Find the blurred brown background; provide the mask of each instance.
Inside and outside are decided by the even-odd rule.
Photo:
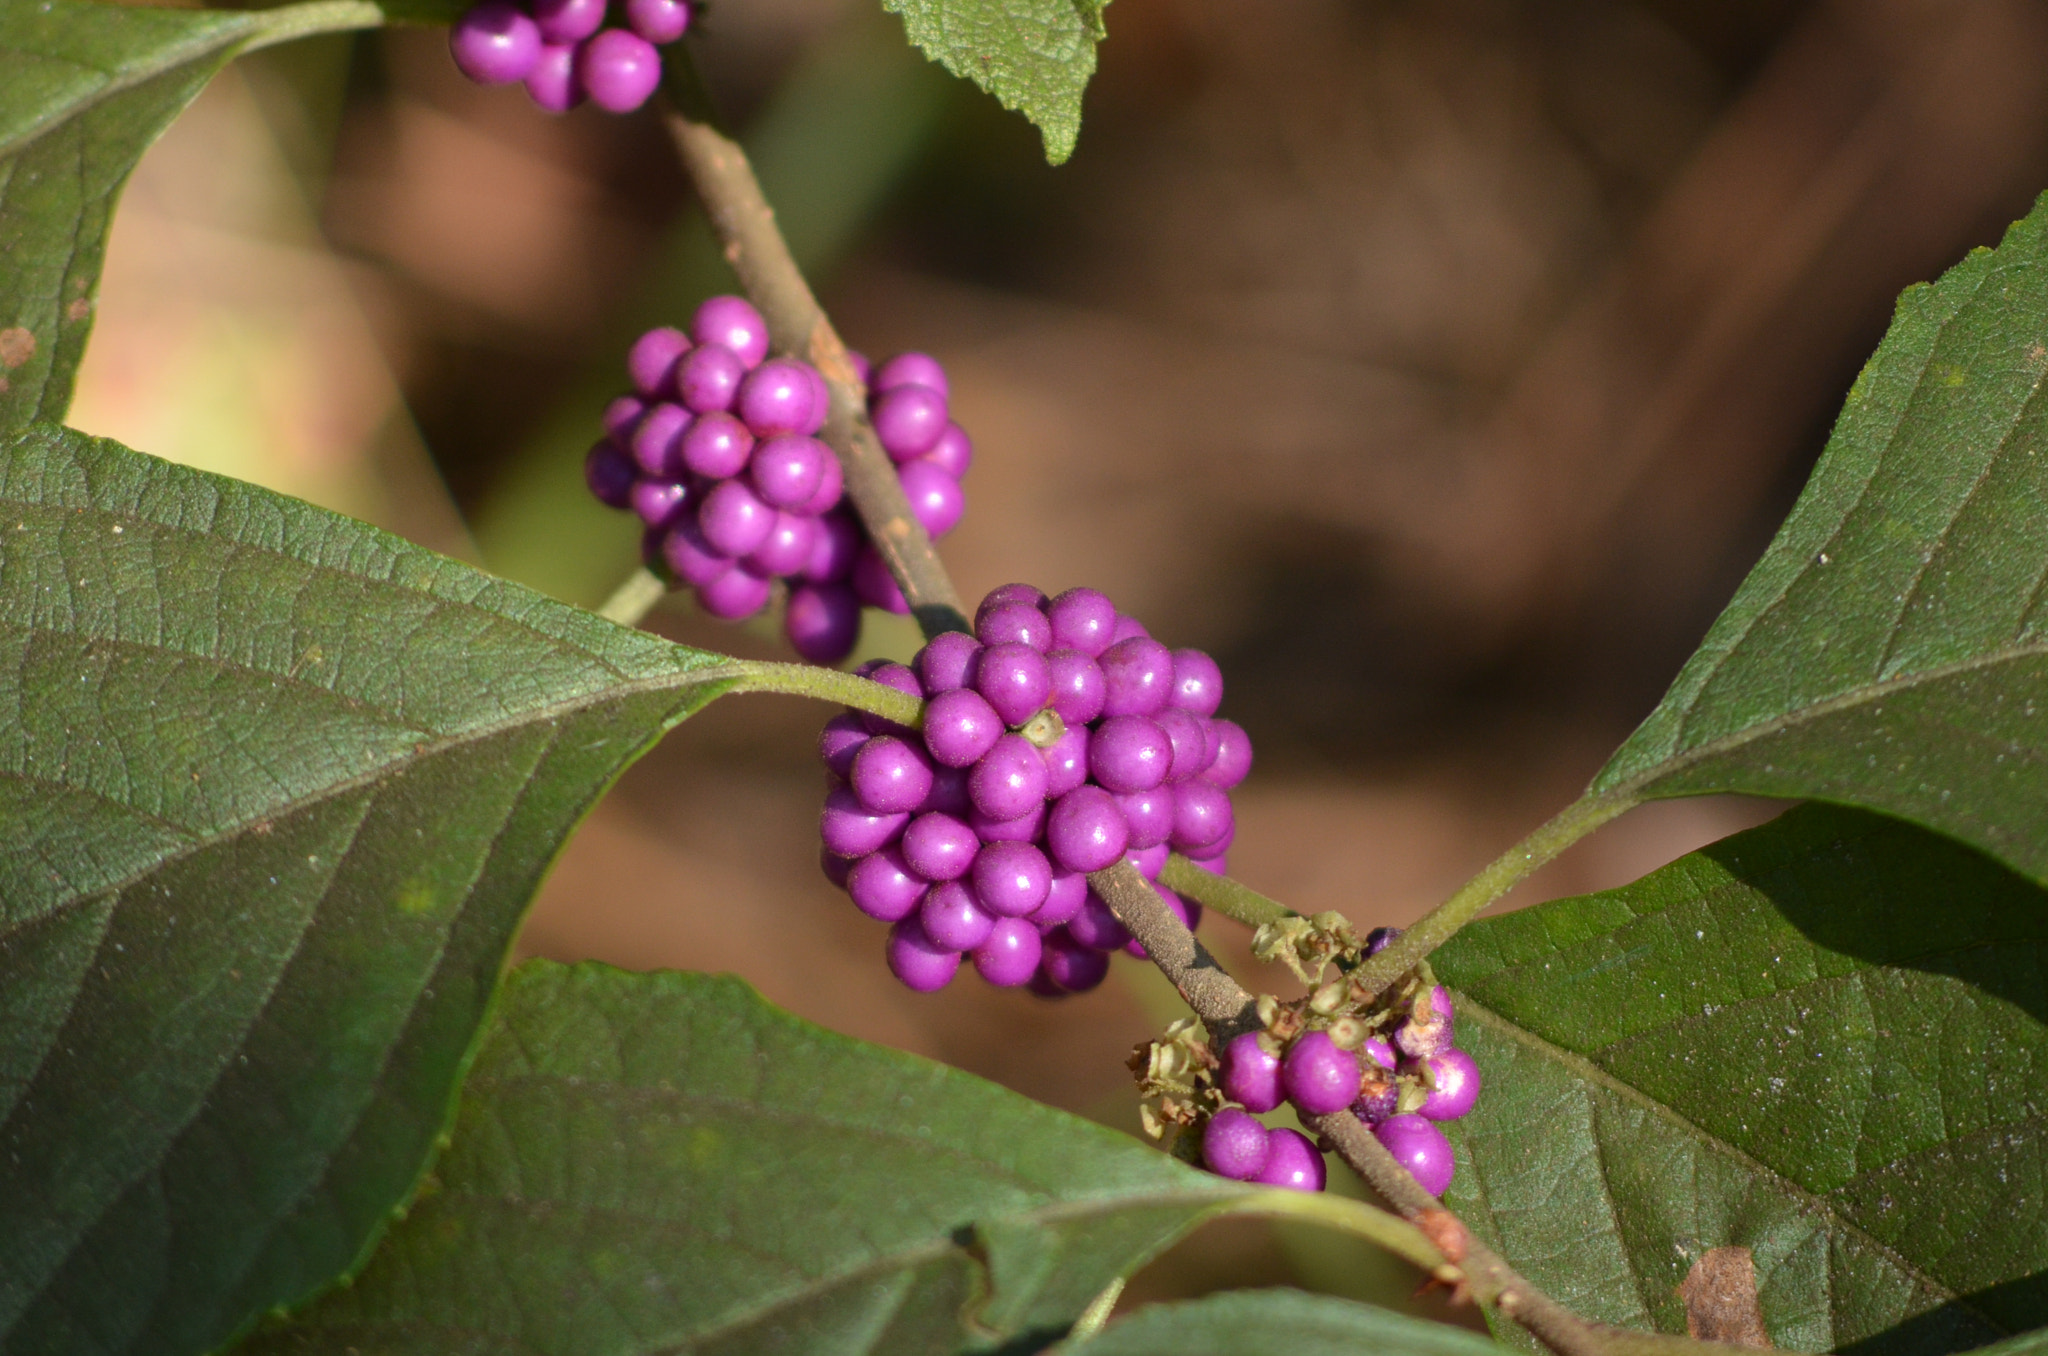
[[[1571,797],[1658,696],[1786,510],[1898,291],[1996,238],[2048,181],[2048,7],[2012,0],[1116,0],[1075,160],[1049,170],[1028,125],[920,60],[867,0],[713,0],[698,55],[844,335],[873,355],[923,347],[949,364],[957,415],[977,441],[968,518],[944,549],[967,597],[1009,580],[1104,587],[1166,639],[1215,651],[1260,761],[1241,795],[1236,874],[1303,910],[1341,908],[1360,924],[1406,921]],[[590,603],[632,567],[633,533],[582,495],[578,466],[631,335],[729,287],[653,117],[540,116],[517,93],[466,86],[434,32],[400,32],[263,53],[228,72],[145,161],[121,211],[74,423],[317,500]],[[904,993],[880,966],[881,937],[815,871],[816,708],[757,696],[715,707],[634,769],[567,849],[524,938],[529,953],[743,973],[775,1001],[835,1028],[933,1056],[1114,1124],[1133,1123],[1123,1056],[1174,1011],[1149,970],[1126,964],[1102,991],[1055,1006],[963,979],[935,999]],[[1641,809],[1549,867],[1517,900],[1615,885],[1771,812],[1762,805],[1704,800]],[[1354,1257],[1245,1229],[1205,1236],[1140,1281],[1153,1294],[1284,1278],[1358,1294],[1400,1284]],[[772,626],[735,630],[673,608],[648,624],[705,647],[775,655]],[[866,652],[909,656],[912,634],[873,624]],[[1211,944],[1241,953],[1242,929],[1210,923]]]

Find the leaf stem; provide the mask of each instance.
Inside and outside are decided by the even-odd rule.
[[[1434,1274],[1452,1266],[1454,1274],[1438,1276],[1440,1280],[1455,1281],[1460,1273],[1423,1231],[1399,1216],[1362,1201],[1327,1192],[1308,1192],[1274,1189],[1242,1197],[1223,1208],[1218,1214],[1290,1218],[1324,1226],[1364,1239]]]
[[[1286,918],[1299,916],[1295,911],[1227,876],[1212,872],[1178,853],[1172,853],[1160,876],[1160,883],[1214,911],[1254,928]]]
[[[383,6],[373,0],[314,0],[310,3],[284,6],[251,14],[260,26],[241,50],[245,53],[313,35],[381,27],[389,21]]]
[[[889,686],[836,669],[803,664],[761,661],[734,661],[739,676],[732,691],[778,693],[844,704],[914,729],[921,725],[923,705],[918,699]]]

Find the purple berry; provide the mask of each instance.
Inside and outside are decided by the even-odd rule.
[[[1068,993],[1086,992],[1100,985],[1108,973],[1109,961],[1107,952],[1085,946],[1073,938],[1066,927],[1056,927],[1045,934],[1041,964],[1042,973],[1059,989]]]
[[[1204,1164],[1213,1172],[1228,1179],[1247,1182],[1257,1179],[1266,1168],[1270,1153],[1267,1128],[1247,1112],[1235,1107],[1225,1107],[1216,1112],[1203,1128],[1202,1151]]]
[[[695,416],[682,431],[678,448],[680,460],[687,470],[711,479],[726,479],[737,475],[746,468],[754,447],[754,439],[739,420],[724,411],[714,410]],[[657,409],[674,409],[676,406],[658,406]]]
[[[1175,796],[1171,787],[1161,786],[1150,790],[1119,795],[1116,800],[1129,828],[1129,851],[1141,851],[1166,844],[1172,832],[1175,814]]]
[[[978,611],[975,623],[975,636],[985,645],[1022,644],[1043,654],[1050,648],[1050,624],[1045,615],[1038,607],[1021,601],[999,603],[991,608],[986,601]]]
[[[626,0],[626,18],[632,29],[648,42],[658,46],[677,41],[687,32],[692,16],[690,4],[685,0]]]
[[[756,573],[745,565],[740,565],[711,581],[696,586],[695,595],[699,606],[707,613],[723,620],[738,621],[754,616],[768,604],[773,585],[768,577]]]
[[[841,714],[828,720],[821,731],[818,749],[820,757],[830,773],[843,781],[851,777],[854,760],[863,746],[873,737],[855,714]]]
[[[1090,872],[1111,865],[1128,850],[1128,829],[1111,794],[1099,786],[1084,785],[1060,797],[1053,805],[1046,824],[1048,852],[1058,865],[1070,871]]]
[[[1449,1141],[1435,1124],[1420,1115],[1410,1113],[1394,1116],[1374,1127],[1373,1132],[1390,1154],[1413,1175],[1424,1191],[1433,1196],[1441,1196],[1454,1176],[1455,1158]]]
[[[1337,1046],[1326,1031],[1312,1031],[1299,1036],[1287,1049],[1282,1066],[1283,1083],[1289,1099],[1304,1115],[1326,1114],[1345,1108],[1357,1098],[1361,1083],[1361,1069],[1356,1055]]]
[[[628,374],[638,392],[650,400],[666,399],[674,390],[673,381],[676,365],[691,346],[688,337],[674,327],[660,327],[644,333],[629,349],[626,364]]]
[[[816,493],[826,474],[827,466],[836,463],[833,454],[825,445],[806,435],[786,434],[772,437],[755,448],[749,468],[749,477],[756,492],[763,501],[778,508],[795,509],[807,503]]]
[[[1383,1038],[1376,1036],[1366,1038],[1360,1050],[1361,1058],[1383,1071],[1392,1072],[1397,1068],[1399,1057],[1391,1044]]]
[[[741,357],[722,343],[700,342],[677,362],[673,381],[676,394],[684,405],[698,413],[729,412],[746,373],[746,365]]]
[[[972,802],[968,792],[969,771],[965,769],[953,768],[935,764],[931,790],[917,808],[917,812],[939,811],[958,818],[967,818],[972,828],[974,823]],[[991,840],[985,835],[980,835],[985,843]]]
[[[1224,1050],[1222,1088],[1225,1096],[1256,1113],[1274,1110],[1283,1099],[1280,1057],[1266,1048],[1256,1031],[1236,1036]]]
[[[859,675],[922,701],[924,693],[914,672],[900,664],[884,661],[874,661],[871,666],[864,665]],[[873,713],[862,712],[859,717],[872,733],[908,736],[911,731],[898,723]]]
[[[1171,842],[1178,851],[1198,853],[1204,852],[1225,841],[1234,829],[1234,818],[1229,794],[1211,783],[1195,780],[1181,785],[1175,798]]]
[[[576,74],[577,43],[543,43],[537,60],[522,81],[534,104],[547,112],[565,113],[582,102],[584,93]]]
[[[677,579],[688,585],[701,587],[721,578],[736,567],[736,562],[705,542],[693,518],[685,514],[670,527],[662,539],[661,552],[663,559]]]
[[[846,858],[841,857],[821,847],[819,854],[819,859],[822,872],[834,886],[843,890],[847,887],[853,862]]]
[[[1047,769],[1047,798],[1055,799],[1087,782],[1090,732],[1084,725],[1069,725],[1065,733],[1041,753]]]
[[[987,983],[999,987],[1016,987],[1029,981],[1038,968],[1042,953],[1042,935],[1028,922],[1019,918],[998,918],[986,940],[972,952],[972,959],[976,970]]]
[[[1172,758],[1167,780],[1176,784],[1186,781],[1205,770],[1213,753],[1206,721],[1187,712],[1170,706],[1151,718],[1167,733],[1172,747]]]
[[[937,441],[930,450],[915,460],[929,462],[945,471],[957,481],[963,480],[973,461],[973,446],[967,434],[958,424],[949,422]]]
[[[1232,721],[1217,719],[1210,723],[1215,736],[1216,751],[1212,763],[1202,775],[1205,780],[1225,789],[1232,788],[1244,780],[1252,765],[1251,743],[1242,728]]]
[[[629,455],[609,440],[602,440],[592,446],[585,458],[585,476],[587,486],[599,501],[615,509],[631,508],[636,474],[634,462]]]
[[[774,526],[776,511],[761,501],[748,486],[738,481],[727,480],[714,487],[699,508],[698,524],[706,541],[716,550],[735,557],[746,555],[764,542]]]
[[[1174,667],[1169,704],[1203,718],[1213,716],[1221,701],[1223,685],[1220,669],[1212,658],[1201,650],[1183,648],[1172,652]]]
[[[653,405],[645,414],[632,433],[629,444],[635,464],[643,475],[659,479],[680,479],[688,469],[681,454],[681,442],[694,417],[680,406],[666,402]]]
[[[816,518],[817,528],[814,537],[813,553],[804,570],[805,577],[816,584],[843,583],[849,579],[864,540],[859,526],[842,515],[835,513]],[[853,606],[858,607],[857,596]]]
[[[1112,643],[1134,638],[1150,638],[1150,632],[1134,617],[1119,612],[1112,635]]]
[[[1400,1088],[1396,1080],[1388,1074],[1376,1068],[1368,1067],[1363,1078],[1359,1098],[1353,1102],[1351,1109],[1354,1115],[1367,1126],[1375,1126],[1394,1116],[1398,1109]]]
[[[1364,941],[1364,952],[1367,957],[1376,956],[1401,935],[1402,929],[1386,926],[1381,926],[1370,929]]]
[[[856,559],[851,576],[854,588],[865,603],[899,615],[909,615],[909,605],[878,551],[870,544],[862,547]]]
[[[932,538],[938,538],[950,532],[964,516],[965,506],[964,492],[957,478],[935,463],[920,457],[900,466],[899,478],[914,515]]]
[[[954,880],[931,886],[920,908],[920,922],[927,936],[937,945],[954,951],[969,951],[986,941],[995,925],[996,919],[979,906],[972,892],[962,881]]]
[[[878,735],[869,739],[853,760],[849,784],[863,805],[875,812],[886,813],[916,810],[931,790],[933,775],[931,763],[922,749],[894,735]]]
[[[1003,723],[986,700],[971,689],[956,688],[941,692],[928,703],[925,714],[923,732],[926,747],[937,762],[953,768],[965,768],[977,763],[1005,734]]]
[[[793,648],[808,663],[833,666],[844,660],[857,644],[861,627],[860,604],[850,588],[836,583],[804,583],[791,589],[784,619],[785,633]]]
[[[1042,591],[1027,583],[1014,582],[1001,585],[989,591],[978,604],[976,615],[976,626],[980,624],[981,619],[996,608],[1012,604],[1020,604],[1042,609],[1048,600]]]
[[[796,507],[798,511],[813,517],[822,517],[840,505],[844,496],[843,471],[836,455],[827,446],[817,486],[810,497]]]
[[[807,435],[823,421],[813,419],[820,412],[815,407],[815,394],[807,365],[788,359],[774,359],[762,363],[748,374],[738,389],[734,410],[757,437],[766,438],[791,434]]]
[[[1077,915],[1085,903],[1089,890],[1086,875],[1054,869],[1050,872],[1049,885],[1045,900],[1031,916],[1032,922],[1043,930],[1054,928],[1069,922]]]
[[[1123,793],[1152,790],[1164,782],[1172,760],[1172,742],[1158,724],[1143,716],[1117,715],[1104,720],[1091,732],[1089,748],[1089,769],[1092,780],[1112,792]]]
[[[1092,589],[1077,588],[1068,590],[1051,600],[1046,609],[1052,628],[1052,646],[1056,649],[1072,649],[1094,659],[1110,647],[1117,616],[1114,606],[1106,596]]]
[[[1030,646],[1017,643],[985,646],[980,655],[974,677],[974,685],[1008,726],[1021,726],[1045,706],[1051,694],[1051,679],[1046,657]]]
[[[1102,674],[1095,662],[1077,650],[1068,648],[1054,651],[1047,658],[1051,689],[1051,705],[1069,728],[1084,726],[1101,716],[1105,691]]]
[[[510,0],[484,0],[470,8],[450,30],[450,49],[457,66],[469,79],[485,85],[507,84],[523,80],[531,73],[541,54],[542,34],[532,18]]]
[[[1430,989],[1430,1005],[1438,1018],[1448,1025],[1454,1021],[1455,1013],[1454,1004],[1447,989],[1439,985]]]
[[[1035,806],[1044,802],[1046,794],[1047,772],[1039,750],[1021,735],[1004,733],[975,765],[969,781],[969,791],[976,809],[992,820],[1011,820],[1027,814]]]
[[[1423,1061],[1432,1087],[1418,1114],[1435,1121],[1455,1120],[1467,1114],[1476,1102],[1481,1083],[1479,1071],[1471,1056],[1463,1050],[1453,1047]]]
[[[650,527],[665,528],[673,524],[682,514],[689,504],[689,488],[681,482],[642,479],[635,482],[629,494],[629,502],[634,513]]]
[[[541,36],[546,42],[557,44],[578,43],[594,35],[603,24],[606,8],[605,0],[530,0],[530,8]]]
[[[998,819],[985,815],[977,809],[970,808],[967,817],[969,824],[984,844],[1000,842],[1038,842],[1042,835],[1046,817],[1046,807],[1042,801],[1023,816],[1009,819]]]
[[[977,856],[971,871],[975,897],[986,911],[1001,917],[1022,918],[1032,915],[1044,902],[1051,887],[1052,868],[1042,852],[1028,842],[996,842],[986,845]]]
[[[650,402],[633,395],[622,395],[611,400],[606,406],[600,419],[607,435],[622,446],[630,442],[631,433],[650,406]]]
[[[968,823],[954,816],[939,812],[927,812],[910,821],[903,835],[903,854],[912,871],[932,882],[957,879],[968,872],[980,847],[980,840]]]
[[[1066,926],[1069,935],[1078,943],[1106,953],[1126,947],[1133,938],[1106,903],[1090,888],[1080,908]]]
[[[860,385],[867,387],[872,385],[873,366],[870,360],[858,350],[846,350],[846,357],[853,369]]]
[[[960,953],[942,948],[925,934],[917,918],[906,918],[892,925],[886,951],[889,968],[906,987],[918,992],[934,992],[944,987],[956,974],[960,961]]]
[[[882,364],[868,384],[877,392],[889,390],[899,386],[915,384],[930,388],[943,397],[949,396],[950,388],[943,367],[936,359],[920,352],[911,351],[896,355]]]
[[[718,295],[701,302],[689,328],[692,339],[699,344],[721,344],[739,358],[746,369],[757,367],[766,356],[769,344],[767,325],[756,308],[744,298],[732,295]]]
[[[1151,847],[1127,851],[1126,856],[1146,879],[1156,882],[1171,855],[1168,846],[1163,842]]]
[[[968,686],[976,657],[982,646],[972,636],[959,632],[945,632],[935,637],[921,649],[913,664],[929,692],[939,693]]]
[[[892,460],[901,463],[923,455],[936,445],[949,420],[946,397],[931,388],[913,384],[900,386],[882,393],[871,401],[871,417],[879,442]]]
[[[1172,686],[1173,659],[1166,647],[1147,637],[1134,636],[1111,645],[1099,658],[1105,681],[1105,714],[1113,717],[1126,715],[1149,716],[1165,707]]]
[[[608,113],[634,113],[662,81],[662,55],[642,36],[627,29],[605,29],[575,53],[575,70],[592,102]]]
[[[1326,1184],[1326,1165],[1321,1154],[1307,1137],[1291,1128],[1279,1127],[1270,1131],[1267,1163],[1256,1180],[1266,1185],[1307,1192],[1322,1191]]]
[[[929,887],[926,882],[909,871],[898,849],[892,845],[863,857],[853,864],[848,876],[847,890],[854,903],[862,912],[879,921],[894,922],[910,915],[922,902]]]
[[[786,511],[777,511],[767,538],[746,557],[747,564],[765,576],[796,576],[809,560],[813,548],[817,520]]]
[[[849,858],[863,857],[894,841],[911,819],[905,813],[878,813],[867,810],[849,787],[839,786],[828,792],[820,819],[820,833],[824,846],[836,855]]]

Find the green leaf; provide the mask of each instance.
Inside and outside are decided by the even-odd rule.
[[[40,426],[0,439],[0,824],[0,1200],[0,1350],[164,1353],[212,1349],[264,1308],[301,1299],[362,1258],[389,1211],[409,1194],[443,1127],[519,917],[566,834],[619,771],[660,733],[732,686],[737,666],[622,628],[312,506],[132,453],[112,443]]]
[[[1659,706],[1595,780],[1593,791],[1657,797],[1730,791],[1866,805],[1944,831],[2048,882],[2048,512],[2048,234],[2047,198],[1994,251],[1977,251],[1935,284],[1904,293],[1888,336],[1855,384],[1811,482],[1770,547]]]
[[[1765,1323],[1779,1348],[1816,1351],[1847,1347],[1888,1356],[1955,1351],[2048,1323],[2048,1057],[2048,894],[1982,855],[1911,825],[1859,811],[1812,805],[1697,852],[1623,889],[1553,903],[1472,925],[1431,958],[1439,976],[1459,991],[1458,1040],[1479,1061],[1486,1087],[1473,1114],[1454,1127],[1461,1162],[1447,1202],[1536,1284],[1590,1319],[1685,1332],[1677,1288],[1706,1249],[1751,1249]]]
[[[1130,1139],[940,1065],[821,1030],[770,1007],[739,979],[533,962],[508,981],[498,1017],[465,1087],[453,1145],[436,1164],[433,1181],[360,1278],[292,1320],[260,1330],[238,1353],[606,1353],[915,1353],[1037,1349],[1061,1336],[1097,1293],[1247,1189],[1198,1172]]]
[[[64,417],[90,328],[107,236],[119,192],[140,156],[218,69],[240,51],[312,33],[370,26],[383,22],[385,8],[365,0],[322,0],[259,11],[200,11],[93,4],[72,0],[17,0],[0,6],[0,261],[0,433]],[[413,0],[420,14],[440,6]]]
[[[1499,1346],[1463,1329],[1423,1321],[1351,1301],[1279,1289],[1226,1292],[1190,1302],[1148,1305],[1117,1321],[1096,1336],[1058,1347],[1059,1356],[1357,1356],[1363,1352],[1400,1356],[1504,1356]]]
[[[1096,67],[1095,45],[1106,35],[1103,16],[1108,0],[883,0],[883,9],[902,17],[908,39],[955,76],[970,80],[1040,128],[1048,162],[1059,165],[1071,156],[1078,136],[1083,93]]]

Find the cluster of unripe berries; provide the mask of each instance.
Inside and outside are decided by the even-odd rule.
[[[812,663],[837,664],[857,643],[862,603],[907,612],[906,601],[845,498],[840,461],[816,435],[826,422],[830,397],[824,378],[806,361],[768,357],[769,335],[760,313],[742,297],[716,296],[700,305],[687,331],[663,327],[640,336],[627,357],[634,393],[614,399],[603,414],[605,436],[588,452],[585,481],[603,503],[635,513],[646,526],[642,552],[650,567],[691,588],[705,612],[734,621],[755,615],[768,604],[777,578],[789,585],[784,630],[797,652]],[[878,438],[894,463],[914,513],[934,538],[952,529],[965,511],[960,479],[972,460],[971,443],[949,414],[946,375],[934,358],[905,352],[873,370],[854,354]]]
[[[1323,1159],[1306,1137],[1288,1128],[1268,1128],[1255,1117],[1287,1101],[1304,1117],[1348,1111],[1364,1123],[1429,1194],[1441,1195],[1453,1178],[1453,1148],[1437,1124],[1461,1118],[1475,1106],[1481,1079],[1473,1059],[1453,1044],[1453,1006],[1447,991],[1433,984],[1422,986],[1389,1037],[1366,1035],[1353,1050],[1339,1045],[1328,1029],[1303,1030],[1281,1048],[1268,1032],[1243,1033],[1222,1052],[1220,1090],[1231,1103],[1210,1116],[1203,1131],[1202,1160],[1212,1171],[1229,1178],[1308,1190],[1320,1190],[1325,1181]]]
[[[451,27],[450,50],[459,69],[472,80],[487,85],[522,83],[535,103],[549,112],[565,112],[587,99],[610,112],[628,112],[640,107],[655,92],[661,77],[661,59],[656,47],[681,39],[691,23],[691,0],[623,0],[624,26],[606,27],[608,0],[480,0]]]
[[[987,982],[1055,996],[1087,990],[1102,982],[1113,950],[1144,954],[1086,878],[1128,856],[1191,928],[1200,909],[1155,882],[1172,849],[1220,872],[1235,829],[1229,792],[1250,770],[1251,748],[1242,728],[1214,716],[1223,692],[1218,666],[1198,649],[1168,650],[1097,590],[1073,589],[1052,598],[1025,584],[991,591],[978,608],[973,634],[945,633],[925,645],[911,665],[873,664],[861,672],[926,702],[918,731],[852,711],[827,723],[819,746],[831,783],[821,817],[824,869],[866,915],[892,924],[886,952],[892,972],[913,991],[936,991],[952,979],[965,954]]]

